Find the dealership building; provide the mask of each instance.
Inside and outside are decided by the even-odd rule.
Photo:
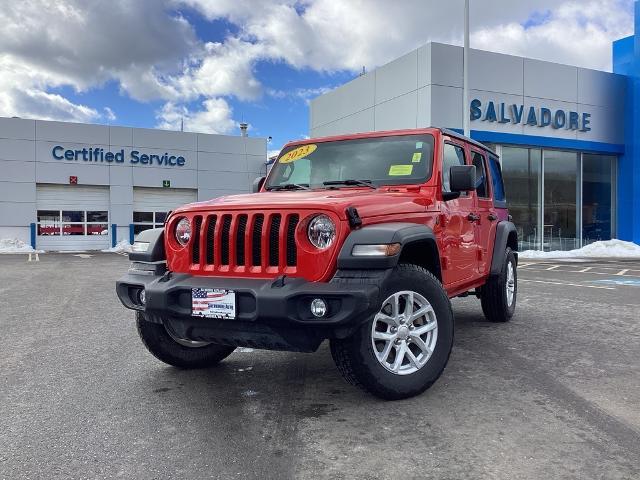
[[[472,138],[487,144],[500,155],[508,204],[518,230],[521,249],[568,250],[599,240],[618,238],[640,243],[640,119],[640,8],[636,3],[636,35],[615,42],[613,48],[614,73],[471,49],[469,55],[469,102],[463,110],[463,48],[437,43],[429,43],[334,90],[312,100],[310,108],[310,135],[314,137],[350,133],[436,126],[462,131],[464,113],[469,115]]]
[[[247,193],[255,177],[265,174],[266,139],[243,136],[229,136],[110,126],[43,121],[14,118],[0,118],[0,238],[17,238],[45,250],[92,250],[109,248],[121,240],[132,240],[134,234],[142,230],[162,225],[168,211],[186,203],[206,200],[228,194]]]

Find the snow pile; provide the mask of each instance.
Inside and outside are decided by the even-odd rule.
[[[110,247],[112,248],[102,250],[102,252],[111,253],[131,253],[132,249],[132,247],[127,240],[121,240],[121,241],[117,243],[115,247]]]
[[[552,251],[548,252],[529,250],[518,253],[519,258],[530,259],[569,258],[640,258],[640,245],[630,242],[615,239],[604,241],[598,241],[578,249],[567,251]]]
[[[43,253],[43,250],[35,250],[29,245],[21,240],[14,238],[12,239],[8,238],[0,239],[0,254],[28,253]]]

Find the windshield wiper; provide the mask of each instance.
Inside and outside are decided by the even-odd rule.
[[[349,179],[343,180],[335,180],[322,182],[324,186],[340,185],[355,186],[364,186],[369,187],[373,189],[377,189],[376,185],[373,185],[371,180]]]
[[[288,183],[290,184],[275,185],[267,187],[266,190],[270,191],[272,190],[276,191],[277,190],[310,190],[310,189],[308,184],[304,184]]]

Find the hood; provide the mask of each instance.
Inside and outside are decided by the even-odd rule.
[[[424,212],[432,204],[435,192],[430,192],[430,188],[423,187],[419,190],[403,188],[381,188],[377,190],[357,188],[347,188],[333,190],[325,189],[306,191],[278,191],[233,195],[221,197],[207,201],[193,203],[176,209],[176,213],[190,211],[240,210],[260,209],[265,210],[292,208],[326,210],[332,210],[342,219],[346,219],[345,211],[347,207],[351,206],[355,207],[362,218],[374,216]]]

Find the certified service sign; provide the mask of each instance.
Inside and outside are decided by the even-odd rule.
[[[93,147],[78,149],[66,149],[62,146],[58,145],[52,148],[52,155],[54,159],[58,160],[91,162],[96,163],[111,163],[122,164],[126,162],[132,165],[144,165],[166,167],[183,167],[186,162],[185,157],[178,155],[173,155],[167,152],[161,155],[144,153],[137,150],[131,150],[128,156],[125,156],[125,150],[121,149],[117,151],[107,151],[100,147]]]

